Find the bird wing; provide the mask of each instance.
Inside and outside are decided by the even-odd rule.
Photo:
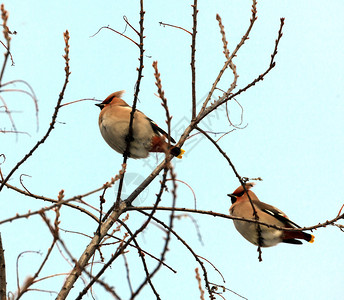
[[[154,121],[147,117],[148,121],[149,120],[153,130],[155,133],[164,135],[164,136],[168,137],[168,133],[167,133],[157,125]],[[176,142],[171,136],[170,139],[172,143],[176,143]]]
[[[253,201],[254,205],[258,207],[257,208],[270,215],[277,219],[286,225],[286,227],[295,227],[300,228],[300,226],[295,223],[288,218],[284,212],[273,206],[259,201]]]

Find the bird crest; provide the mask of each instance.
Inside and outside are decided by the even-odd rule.
[[[239,186],[232,194],[236,196],[242,196],[245,190],[244,189],[242,186]],[[245,182],[245,187],[248,191],[249,190],[253,187],[254,187],[256,183],[252,182],[247,182],[246,184]]]
[[[125,90],[120,90],[122,91],[117,91],[109,95],[102,103],[103,104],[108,104],[115,98],[121,98],[121,97],[125,92]]]

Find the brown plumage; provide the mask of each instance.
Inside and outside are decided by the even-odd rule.
[[[301,228],[298,225],[290,220],[285,213],[275,207],[260,201],[254,192],[250,190],[254,185],[253,183],[246,183],[245,186],[254,206],[260,221],[264,223],[286,228]],[[314,236],[305,232],[299,231],[278,230],[264,225],[260,225],[262,241],[261,247],[267,247],[273,246],[281,242],[295,244],[303,244],[299,239],[302,239],[312,243],[314,240]],[[255,219],[252,207],[247,194],[244,190],[242,186],[240,186],[231,194],[227,195],[231,197],[232,205],[229,211],[232,216],[241,217],[247,219]],[[233,220],[235,226],[239,233],[247,240],[255,245],[258,245],[258,237],[257,224],[238,220]]]
[[[101,108],[98,124],[102,135],[107,144],[116,151],[122,154],[125,152],[127,143],[126,140],[128,136],[129,130],[130,114],[132,109],[121,97],[124,91],[117,91],[108,96],[102,103],[96,105]],[[133,132],[132,141],[130,142],[129,157],[136,158],[147,158],[150,152],[169,152],[180,159],[185,151],[175,146],[168,148],[167,137],[167,133],[150,119],[137,109],[134,114],[133,127]],[[171,137],[171,142],[175,143],[175,142]]]

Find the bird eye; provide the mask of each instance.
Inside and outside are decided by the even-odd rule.
[[[234,204],[237,200],[237,196],[236,196],[232,194],[228,194],[227,197],[228,195],[231,199],[231,203]]]

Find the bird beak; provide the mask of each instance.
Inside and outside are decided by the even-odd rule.
[[[99,103],[94,105],[98,106],[100,109],[103,109],[104,105],[105,104]]]
[[[232,194],[227,194],[227,197],[228,195],[231,199],[232,204],[234,204],[237,200],[237,196],[236,196]]]

